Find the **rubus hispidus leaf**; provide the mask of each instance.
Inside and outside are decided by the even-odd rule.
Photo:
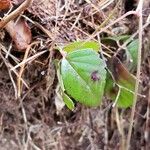
[[[116,49],[118,46],[118,42],[120,44],[125,42],[129,37],[130,39],[130,36],[128,35],[120,35],[122,36],[118,36],[106,37],[102,38],[101,41],[103,44],[108,46],[109,47],[114,47]]]
[[[128,70],[135,71],[137,66],[137,61],[138,57],[137,59],[138,55],[138,48],[139,42],[137,38],[136,40],[134,40],[129,44],[128,44],[127,48],[128,54],[129,52],[131,59],[130,57],[131,61],[130,59],[131,62],[128,68],[130,69]]]
[[[74,110],[74,104],[72,100],[71,99],[67,94],[63,93],[62,96],[63,99],[65,104],[70,110]]]
[[[114,56],[108,60],[108,68],[111,72],[117,84],[119,84],[119,85],[129,89],[132,91],[134,91],[135,85],[135,81],[136,81],[135,77],[131,74],[129,72],[123,65],[119,59],[116,57]]]
[[[71,43],[67,45],[62,49],[67,52],[71,52],[77,50],[87,49],[91,49],[95,51],[99,51],[100,49],[100,44],[96,42],[92,41],[87,41],[89,42],[83,41],[78,41]]]
[[[110,41],[111,42],[112,41],[117,42],[121,41],[125,41],[129,38],[131,37],[128,35],[122,35],[120,36],[115,36],[102,38],[102,41]]]
[[[61,74],[65,90],[68,96],[69,96],[83,104],[87,106],[99,106],[102,99],[105,85],[106,74],[106,70],[105,69],[106,65],[104,61],[103,60],[99,58],[99,54],[93,50],[89,49],[81,49],[83,50],[78,50],[68,53],[66,57],[62,59],[61,64]]]
[[[108,71],[107,77],[105,89],[105,93],[107,97],[108,96],[113,100],[115,101],[117,97],[117,106],[122,108],[126,108],[132,106],[133,102],[134,91],[135,85],[136,80],[134,76],[131,74],[129,72],[123,65],[119,59],[117,57],[113,56],[108,62],[108,67],[109,73]],[[119,96],[118,94],[119,91]]]

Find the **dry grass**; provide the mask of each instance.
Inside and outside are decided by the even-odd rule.
[[[17,17],[24,17],[31,27],[33,38],[32,42],[27,49],[25,53],[16,52],[13,44],[10,38],[4,30],[0,32],[0,65],[1,69],[0,74],[0,146],[4,149],[43,150],[55,149],[62,150],[68,149],[73,150],[84,149],[88,150],[111,149],[137,149],[150,149],[150,145],[148,142],[150,137],[149,132],[149,101],[150,66],[150,53],[146,51],[150,48],[149,38],[150,33],[145,34],[149,27],[148,5],[150,1],[145,2],[143,6],[137,3],[139,11],[130,11],[126,12],[124,1],[106,0],[64,0],[47,0],[43,1],[33,0],[33,2],[24,13]],[[139,60],[137,72],[137,82],[141,79],[142,83],[140,93],[147,96],[144,99],[142,96],[132,109],[131,122],[130,117],[131,109],[119,110],[111,107],[110,101],[105,100],[100,107],[93,109],[76,104],[76,108],[72,113],[65,106],[58,112],[55,101],[61,99],[57,94],[58,83],[54,63],[54,59],[61,59],[59,52],[55,51],[56,47],[61,47],[70,42],[81,40],[94,40],[102,44],[102,51],[105,57],[109,57],[121,49],[125,49],[128,42],[127,40],[123,45],[118,45],[118,49],[113,50],[103,43],[101,43],[101,37],[111,36],[131,33],[131,38],[139,36],[140,43],[139,50]],[[14,12],[5,16],[6,21],[13,19]],[[135,95],[135,102],[136,102],[139,84],[137,83]],[[21,11],[26,8],[28,0],[25,1]],[[139,15],[139,22],[137,17],[131,15]],[[141,56],[142,44],[144,49]],[[144,37],[142,41],[142,33]],[[128,130],[129,134],[127,139]]]

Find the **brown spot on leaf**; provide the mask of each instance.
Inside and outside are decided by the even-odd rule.
[[[100,79],[100,77],[97,70],[95,72],[94,70],[91,74],[91,79],[94,81],[99,81]]]

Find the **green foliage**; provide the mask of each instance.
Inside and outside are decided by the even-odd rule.
[[[111,72],[115,82],[121,86],[122,86],[132,91],[134,91],[135,81],[135,77],[126,69],[118,58],[114,56],[114,58],[113,56],[110,60],[109,58],[107,65],[108,64],[107,66],[110,71]]]
[[[97,106],[101,104],[102,98],[104,94],[115,102],[118,107],[125,108],[132,106],[135,84],[135,77],[131,74],[129,72],[124,66],[119,59],[115,56],[108,60],[107,61],[107,67],[105,61],[101,59],[98,53],[100,49],[100,44],[92,41],[90,42],[78,41],[80,42],[75,42],[65,46],[63,50],[68,53],[57,63],[57,74],[61,89],[62,93],[62,96],[67,107],[72,110],[74,109],[74,105],[72,99],[73,99],[87,106]],[[127,47],[129,55],[130,54],[134,64],[135,66],[137,61],[137,56],[136,54],[138,42],[137,40],[133,40]],[[129,38],[129,36],[123,36],[119,37],[109,37],[104,40],[112,40],[116,42],[121,41],[123,42]]]
[[[117,106],[125,108],[131,106],[133,102],[133,96],[135,85],[136,80],[135,80],[134,76],[130,74],[128,70],[124,67],[120,60],[116,57],[112,57],[112,58],[108,60],[108,68],[111,73],[111,76],[109,72],[107,75],[107,79],[106,83],[105,90],[106,95],[110,97],[111,99],[115,101],[117,97]],[[119,91],[119,96],[118,94]]]
[[[132,106],[133,102],[133,100],[134,94],[126,89],[120,87],[121,89],[120,90],[120,94],[118,98],[117,105],[118,107],[122,108],[126,108]]]
[[[101,99],[102,99],[105,85],[106,73],[105,66],[106,68],[105,62],[101,59],[99,57],[98,53],[90,49],[86,49],[84,50],[78,50],[68,53],[67,57],[62,59],[61,64],[61,73],[65,90],[68,95],[72,97],[76,100],[88,106],[96,106],[100,105]]]
[[[72,100],[71,100],[69,96],[64,93],[63,93],[62,97],[63,97],[64,102],[66,105],[70,110],[74,110],[74,104]]]
[[[107,37],[101,39],[104,41],[109,41],[110,42],[115,41],[116,42],[121,41],[125,41],[131,36],[127,35],[121,35],[121,36]]]
[[[122,35],[120,36],[106,37],[102,38],[101,41],[103,44],[109,47],[113,47],[117,48],[118,46],[118,44],[122,44],[123,43],[128,39],[131,37],[128,35]]]
[[[138,49],[139,42],[137,38],[136,40],[133,40],[127,47],[127,53],[129,53],[130,57],[131,65],[130,63],[129,69],[133,71],[136,69],[137,63]]]
[[[87,42],[83,41],[77,41],[75,42],[74,42],[65,46],[63,49],[64,51],[69,52],[77,50],[87,49],[91,49],[95,51],[99,51],[100,49],[100,44],[96,42],[92,41]]]
[[[127,84],[131,84],[127,81],[125,81],[125,84],[120,83],[123,85],[121,87],[118,82],[118,85],[113,79],[109,73],[107,73],[107,76],[105,90],[105,95],[111,99],[111,100],[116,101],[118,102],[116,103],[118,107],[122,108],[126,108],[132,106],[134,93],[132,92],[134,91],[131,91],[132,88],[129,89],[124,86],[127,86]]]

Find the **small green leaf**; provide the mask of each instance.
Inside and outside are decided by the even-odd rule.
[[[139,43],[138,39],[134,40],[127,46],[127,49],[131,57],[131,62],[132,60],[130,67],[129,65],[129,69],[134,71],[136,69],[137,63],[138,51],[138,47]]]
[[[63,100],[66,105],[70,110],[74,110],[74,104],[72,100],[71,100],[69,96],[64,93],[63,94]]]
[[[135,87],[135,84],[136,80],[134,76],[126,69],[118,58],[114,56],[114,58],[113,56],[110,60],[109,58],[108,64],[108,68],[112,74],[112,75],[114,78],[117,84],[119,84],[119,85],[124,87],[132,91],[134,91]]]
[[[117,106],[121,108],[127,108],[132,106],[133,102],[133,96],[134,96],[133,92],[130,91],[125,88],[121,87],[118,86],[114,81],[109,73],[108,73],[106,81],[105,91],[105,95],[109,98],[115,102],[117,98]],[[120,87],[120,95],[117,97],[119,90]]]
[[[75,100],[88,106],[98,106],[100,103],[102,99],[105,85],[106,74],[106,70],[105,69],[106,65],[104,61],[103,60],[99,58],[99,54],[94,51],[90,49],[84,49],[82,50],[78,50],[70,52],[66,57],[62,59],[61,66],[61,73],[64,85],[65,90],[68,96],[69,96],[75,99]]]
[[[112,57],[108,62],[108,66],[110,73],[111,71],[111,76],[109,72],[107,75],[107,77],[105,89],[105,95],[109,97],[114,101],[118,98],[117,101],[117,106],[122,108],[126,108],[132,106],[133,102],[133,100],[135,84],[136,81],[133,75],[131,75],[128,71],[122,64],[117,57]],[[117,98],[117,96],[120,87],[120,94]]]
[[[118,99],[117,106],[122,108],[126,108],[132,106],[133,102],[134,94],[131,92],[123,88],[121,88],[121,91]]]
[[[104,45],[109,47],[110,48],[114,48],[112,49],[116,48],[117,50],[118,46],[118,43],[123,44],[123,42],[124,42],[131,37],[128,35],[120,35],[122,36],[118,36],[106,37],[102,38],[101,41]]]
[[[105,89],[104,91],[105,95],[113,100],[115,100],[116,97],[118,93],[119,88],[116,84],[115,82],[112,78],[112,77],[109,72],[107,72],[107,76],[106,80]]]
[[[118,36],[108,37],[102,38],[103,41],[115,41],[116,42],[121,41],[125,41],[129,38],[131,37],[128,35],[120,35],[122,36]]]
[[[93,49],[91,50],[99,51],[100,49],[100,44],[97,42],[91,41],[87,42],[83,41],[78,41],[74,42],[70,44],[69,44],[63,48],[64,51],[69,52],[77,50],[88,49]]]

